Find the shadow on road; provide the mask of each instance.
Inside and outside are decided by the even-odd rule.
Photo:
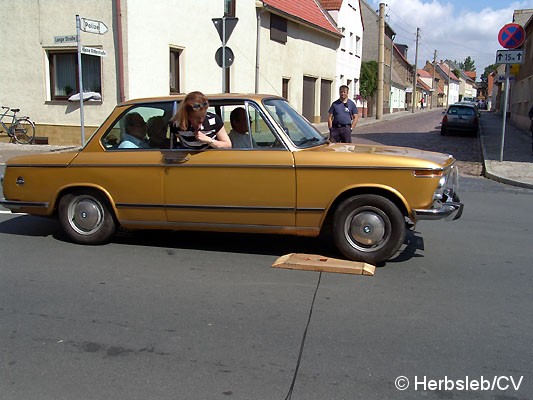
[[[279,256],[290,253],[318,254],[327,257],[344,259],[344,258],[337,250],[329,236],[322,235],[318,238],[303,237],[267,234],[255,234],[204,232],[180,231],[141,230],[137,231],[119,231],[112,239],[110,243],[120,245],[166,248],[169,253],[182,249],[243,254],[255,254],[273,256]],[[55,219],[25,215],[21,215],[0,223],[0,233],[33,237],[44,237],[51,236],[60,242],[70,242]],[[404,262],[414,257],[424,257],[417,252],[423,249],[423,239],[408,231],[406,238],[405,245],[397,256],[388,262],[392,264]]]

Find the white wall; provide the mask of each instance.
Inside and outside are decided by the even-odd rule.
[[[101,47],[108,52],[108,57],[102,58],[102,89],[103,103],[96,105],[86,105],[85,110],[85,125],[99,125],[117,103],[115,72],[114,42],[112,11],[108,0],[77,1],[73,0],[22,0],[9,3],[9,18],[5,14],[0,25],[0,40],[3,56],[0,62],[0,104],[21,108],[21,113],[29,116],[35,121],[42,124],[79,125],[80,121],[78,103],[50,102],[50,82],[47,50],[64,48],[73,49],[77,48],[75,43],[64,46],[54,44],[54,36],[74,35],[76,31],[76,14],[86,18],[102,21],[110,28],[106,35],[101,35],[81,32],[81,43],[86,46]]]
[[[353,98],[359,94],[359,83],[363,41],[363,29],[361,13],[358,0],[344,0],[339,11],[334,11],[330,12],[330,16],[336,21],[338,27],[343,33],[344,37],[337,51],[337,59],[334,99],[337,96],[339,87],[346,84],[351,80],[350,91],[350,97]],[[359,43],[357,43],[357,37],[359,37]]]
[[[75,43],[64,46],[54,44],[54,36],[72,35],[76,33],[75,15],[104,22],[110,30],[104,35],[81,33],[82,45],[104,48],[108,55],[102,58],[102,102],[85,102],[85,125],[99,126],[119,101],[118,76],[118,48],[115,1],[103,0],[80,1],[76,0],[23,0],[10,3],[11,18],[3,18],[0,30],[3,57],[0,63],[0,103],[20,108],[38,124],[57,125],[80,125],[79,102],[50,101],[50,83],[47,50],[63,48],[76,49]],[[214,54],[222,43],[211,19],[223,17],[223,1],[205,0],[121,0],[123,42],[125,99],[169,95],[169,52],[171,47],[182,49],[181,72],[181,92],[199,90],[209,94],[222,92],[222,69],[216,64]],[[270,13],[262,12],[260,33],[260,59],[259,92],[282,95],[282,78],[289,78],[289,101],[301,112],[303,75],[317,78],[316,114],[318,116],[321,78],[335,82],[337,37],[288,21],[288,40],[284,45],[270,40]],[[236,15],[239,20],[227,44],[234,52],[235,60],[230,70],[230,87],[233,92],[253,93],[255,89],[256,62],[257,14],[255,1],[237,1]]]

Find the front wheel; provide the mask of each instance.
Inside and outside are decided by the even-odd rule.
[[[406,229],[404,217],[396,205],[389,200],[381,196],[368,194],[354,196],[343,201],[334,214],[333,229],[333,237],[338,250],[349,259],[356,261],[361,261],[373,264],[378,264],[391,258],[398,250],[404,241]]]
[[[81,244],[95,245],[107,242],[115,232],[116,226],[110,207],[105,197],[96,191],[89,190],[85,191],[79,191],[65,194],[60,201],[58,215],[60,223],[64,231],[73,242]]]
[[[22,144],[29,144],[33,142],[35,135],[35,127],[33,122],[27,118],[22,118],[16,120],[12,127],[12,131],[13,137],[17,143]]]

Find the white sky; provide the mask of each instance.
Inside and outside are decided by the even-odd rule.
[[[437,52],[437,61],[447,59],[463,62],[468,55],[474,60],[478,78],[483,73],[486,66],[495,63],[496,50],[502,49],[498,41],[498,33],[505,24],[512,22],[513,11],[519,9],[533,9],[533,0],[514,1],[504,0],[434,0],[430,1],[426,0],[367,0],[368,3],[379,9],[379,3],[386,3],[387,22],[396,34],[394,41],[398,44],[405,44],[409,46],[408,55],[409,61],[414,65],[416,48],[416,28],[420,28],[417,68],[424,65],[426,60],[432,61],[435,49]]]

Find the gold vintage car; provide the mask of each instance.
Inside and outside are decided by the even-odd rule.
[[[4,198],[0,204],[13,211],[43,216],[57,216],[64,231],[73,242],[94,245],[109,241],[117,228],[223,231],[318,236],[323,230],[331,233],[340,252],[347,258],[376,264],[393,257],[404,241],[406,230],[422,219],[458,219],[463,207],[454,193],[458,175],[453,156],[407,148],[331,143],[281,97],[267,95],[209,94],[209,110],[221,116],[229,132],[229,113],[237,107],[244,107],[249,118],[250,146],[244,149],[210,149],[201,151],[180,148],[178,141],[167,131],[166,148],[122,149],[120,145],[124,132],[125,118],[130,113],[138,113],[146,120],[161,116],[167,123],[184,96],[177,96],[132,100],[119,105],[79,151],[13,157],[7,162],[3,185]]]

